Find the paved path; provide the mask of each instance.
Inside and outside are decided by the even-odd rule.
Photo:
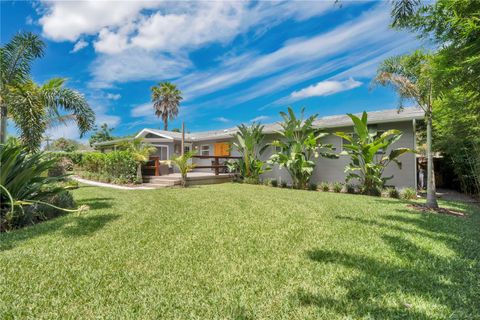
[[[124,186],[107,183],[83,179],[73,175],[72,179],[82,183],[94,186],[106,187],[109,188],[127,190],[151,190],[156,188],[154,188],[140,185],[138,186]]]

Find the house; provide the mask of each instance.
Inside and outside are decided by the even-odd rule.
[[[198,157],[193,159],[196,166],[196,171],[212,172],[214,156],[219,157],[240,156],[236,151],[230,149],[233,134],[237,131],[237,127],[220,130],[185,133],[185,150],[196,150]],[[415,131],[416,121],[424,118],[424,112],[417,108],[406,108],[400,112],[394,109],[380,111],[368,112],[368,121],[370,126],[374,126],[380,132],[392,129],[402,130],[403,134],[399,141],[394,144],[394,148],[403,147],[416,149],[416,140]],[[156,147],[156,152],[150,156],[161,161],[170,159],[173,155],[181,153],[182,133],[145,128],[134,137],[140,138]],[[340,156],[339,159],[331,159],[319,158],[311,181],[315,183],[326,182],[345,182],[345,176],[344,169],[351,159],[347,156]],[[385,176],[393,175],[393,179],[389,180],[388,184],[398,187],[416,187],[416,158],[414,154],[405,154],[400,159],[403,167],[399,168],[394,164],[390,165],[385,171]],[[338,131],[349,132],[353,131],[351,119],[345,115],[323,117],[317,119],[314,125],[331,133]],[[291,179],[287,171],[276,166],[272,170],[263,175],[262,178],[275,179],[289,183]],[[263,128],[268,143],[278,138],[276,132],[281,129],[279,124],[267,124]],[[343,140],[335,135],[327,135],[322,143],[332,144],[336,152],[341,153]],[[95,144],[95,148],[104,152],[113,151],[120,140],[114,140]],[[272,145],[262,156],[266,161],[275,152]],[[160,174],[169,173],[164,169]]]

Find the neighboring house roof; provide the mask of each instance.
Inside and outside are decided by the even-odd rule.
[[[133,140],[132,136],[127,138],[116,139],[112,140],[95,143],[93,145],[94,147],[99,146],[105,146],[116,145],[119,143]]]
[[[373,124],[397,122],[410,121],[415,119],[419,120],[424,118],[424,111],[419,108],[405,108],[400,112],[396,109],[392,109],[368,112],[368,123]],[[203,141],[215,139],[227,139],[237,132],[237,127],[220,130],[216,130],[190,133],[185,133],[185,140],[188,142]],[[351,126],[353,121],[346,115],[334,115],[320,118],[314,122],[314,126],[321,128],[331,128]],[[136,137],[142,137],[149,133],[156,135],[160,138],[171,140],[181,140],[182,134],[178,132],[168,131],[156,129],[145,128],[136,135]],[[278,123],[264,124],[264,133],[268,134],[273,133],[281,129]],[[114,144],[117,141],[124,141],[128,139],[119,139],[95,144],[95,146],[108,145]],[[362,116],[359,112],[356,116]]]

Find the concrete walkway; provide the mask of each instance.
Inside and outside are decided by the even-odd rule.
[[[107,183],[83,179],[76,176],[72,176],[71,178],[81,183],[94,186],[104,187],[116,189],[127,190],[152,190],[156,188],[154,188],[140,185],[138,186],[124,186]]]

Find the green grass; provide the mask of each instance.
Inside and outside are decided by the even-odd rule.
[[[126,191],[84,186],[74,192],[78,202],[92,207],[89,212],[64,216],[48,222],[0,236],[0,318],[62,318],[216,319],[282,319],[407,318],[430,319],[480,319],[480,213],[468,207],[469,218],[415,213],[402,201],[354,195],[301,191],[250,185],[225,184],[192,188]]]

